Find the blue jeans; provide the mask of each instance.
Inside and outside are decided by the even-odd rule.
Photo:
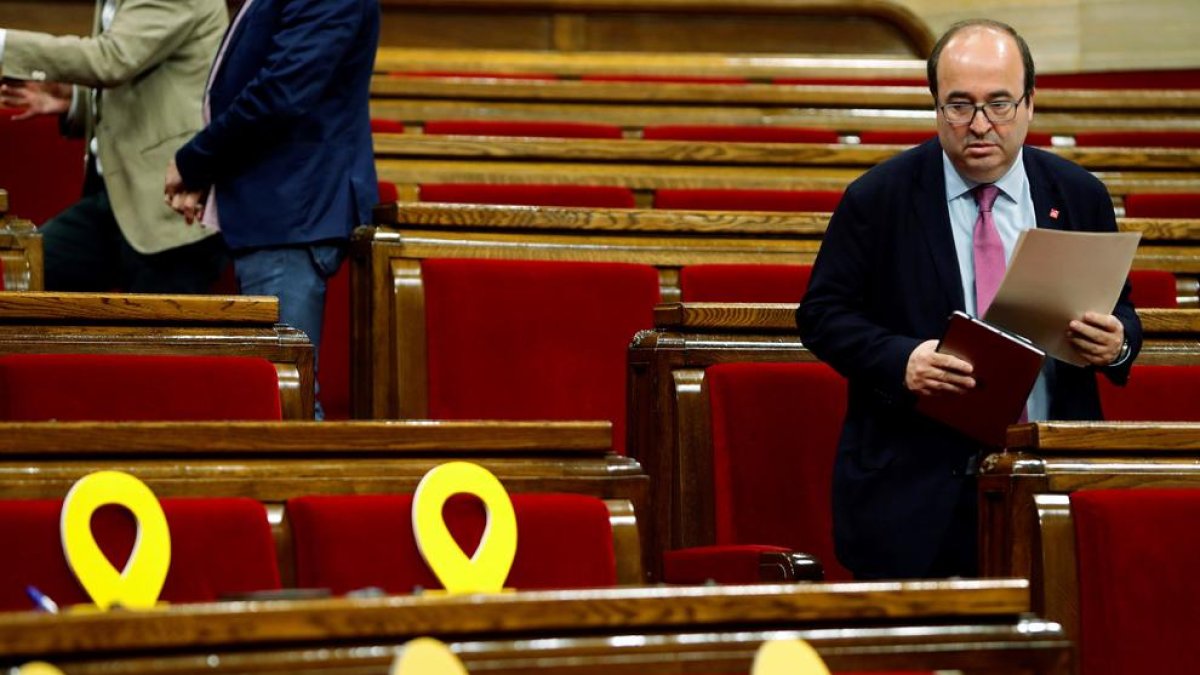
[[[245,295],[276,296],[279,300],[280,321],[305,333],[314,347],[314,370],[317,370],[325,300],[327,279],[336,272],[346,254],[346,244],[342,242],[283,247],[239,250],[233,253],[235,270],[241,291]],[[318,400],[315,410],[315,419],[323,419],[323,410]]]

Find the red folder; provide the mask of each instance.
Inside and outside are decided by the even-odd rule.
[[[972,364],[976,387],[961,394],[943,393],[919,397],[916,409],[923,414],[948,425],[990,447],[1004,447],[1007,426],[1017,423],[1045,359],[1045,353],[1028,341],[961,312],[953,312],[937,351],[956,356]]]

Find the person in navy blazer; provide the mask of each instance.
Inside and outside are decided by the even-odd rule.
[[[305,331],[316,348],[319,344],[326,281],[341,263],[352,228],[367,222],[378,197],[369,116],[369,87],[380,30],[379,0],[246,0],[226,35],[210,75],[206,98],[208,124],[178,151],[167,171],[166,200],[188,220],[219,228],[234,255],[235,270],[243,293],[279,296],[281,320]]]
[[[1019,230],[1032,227],[1101,232],[1117,230],[1112,202],[1103,184],[1081,167],[1048,152],[1023,145],[1033,114],[1034,71],[1027,46],[1009,25],[978,19],[953,26],[940,40],[929,60],[929,80],[937,111],[938,137],[874,167],[848,187],[830,222],[796,319],[805,345],[848,379],[848,405],[834,470],[834,533],[839,560],[860,578],[920,578],[974,575],[977,571],[977,518],[975,472],[983,448],[966,437],[913,411],[918,396],[953,396],[974,386],[969,363],[935,351],[951,311],[974,309],[974,268],[970,261],[970,223],[966,223],[966,263],[960,253],[963,215],[954,216],[954,198],[966,198],[971,220],[978,215],[971,193],[948,188],[995,183],[1001,190],[995,217],[1002,220],[1000,202],[1007,199],[1009,237],[1004,239],[1007,256]],[[1091,314],[1062,328],[1090,366],[1082,369],[1049,359],[1038,384],[1043,392],[1037,416],[1031,398],[1030,419],[1100,419],[1095,371],[1122,385],[1141,344],[1141,326],[1128,297],[1128,283],[1112,315]]]

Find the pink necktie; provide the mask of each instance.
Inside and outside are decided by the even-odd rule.
[[[974,226],[973,241],[973,257],[975,272],[976,309],[978,317],[983,317],[990,306],[1005,274],[1006,266],[1004,247],[992,214],[992,207],[1000,191],[994,184],[982,184],[972,190],[979,209],[979,214]]]

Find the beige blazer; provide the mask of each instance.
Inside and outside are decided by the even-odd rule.
[[[100,32],[100,0],[97,5],[93,37],[88,38],[9,30],[1,67],[4,77],[69,83],[104,90],[99,99],[98,115],[92,119],[93,89],[76,89],[87,94],[78,108],[84,115],[81,128],[98,139],[98,154],[115,217],[127,241],[141,253],[154,253],[197,241],[214,233],[197,226],[187,226],[181,217],[165,205],[163,197],[165,170],[178,148],[202,128],[202,98],[209,70],[229,20],[225,0],[118,0],[109,31]]]

